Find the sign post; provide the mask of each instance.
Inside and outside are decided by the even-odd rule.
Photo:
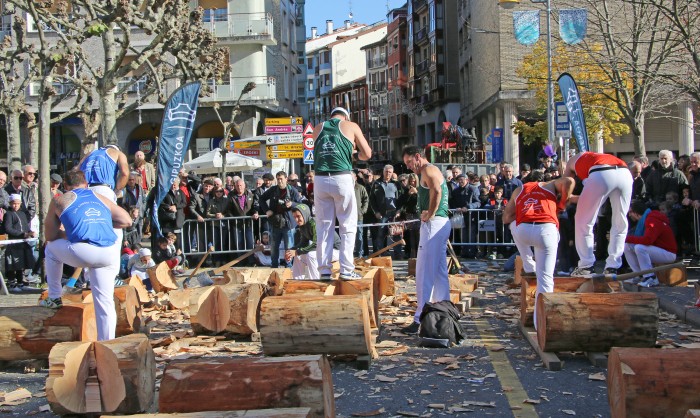
[[[303,163],[306,165],[314,165],[314,146],[313,131],[313,127],[311,123],[307,123],[303,135]]]

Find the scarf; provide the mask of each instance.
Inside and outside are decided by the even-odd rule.
[[[651,211],[651,209],[646,209],[646,210],[642,216],[637,223],[636,228],[635,226],[634,236],[643,236],[645,232],[645,221],[647,216]]]

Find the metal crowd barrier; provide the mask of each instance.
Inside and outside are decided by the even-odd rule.
[[[700,210],[696,208],[693,212],[694,237],[694,242],[695,254],[700,253]]]
[[[501,219],[503,211],[491,209],[470,209],[466,212],[462,213],[464,220],[464,226],[460,229],[453,228],[451,236],[451,241],[453,246],[475,246],[502,247],[515,245],[508,225],[503,223]]]
[[[218,219],[207,218],[203,222],[199,222],[195,219],[186,220],[180,232],[180,240],[182,251],[185,256],[205,255],[210,244],[214,249],[210,254],[227,254],[244,253],[253,249],[256,242],[260,241],[262,233],[266,230],[266,216],[261,216],[256,220],[249,216],[243,217],[229,217]]]

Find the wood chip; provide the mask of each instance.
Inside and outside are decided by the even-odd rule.
[[[588,377],[589,380],[604,381],[606,380],[604,373],[600,372],[601,373],[590,374]]]
[[[417,413],[406,411],[397,411],[396,414],[399,415],[409,417],[420,417],[421,415]]]
[[[525,403],[537,405],[541,403],[541,400],[529,399],[527,399],[522,402]]]
[[[394,378],[382,375],[378,375],[374,378],[377,380],[383,382],[392,383],[400,379],[397,378]]]
[[[569,415],[576,415],[576,412],[572,410],[562,410],[563,413]]]
[[[428,408],[439,409],[445,409],[445,404],[428,404]]]
[[[383,407],[376,410],[364,412],[359,412],[351,413],[351,416],[365,417],[381,415],[386,411]]]
[[[430,395],[431,393],[431,391],[427,390],[421,390],[420,393],[420,395]]]
[[[0,405],[17,405],[19,401],[21,403],[32,397],[31,392],[24,388],[20,388],[13,391],[5,393],[0,395]]]

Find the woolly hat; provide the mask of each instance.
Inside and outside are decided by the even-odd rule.
[[[10,201],[22,201],[22,198],[20,194],[11,194],[10,197]]]
[[[140,248],[138,252],[139,257],[142,257],[151,256],[152,254],[151,250],[147,248]]]

